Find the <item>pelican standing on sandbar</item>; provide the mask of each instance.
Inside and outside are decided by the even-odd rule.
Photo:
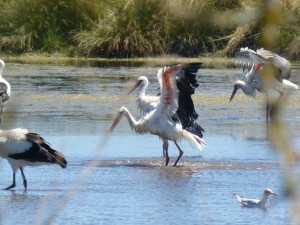
[[[179,154],[174,164],[175,167],[183,154],[183,151],[180,147],[177,142],[181,140],[185,140],[200,150],[202,150],[205,143],[203,139],[199,137],[184,129],[180,123],[173,118],[176,117],[176,111],[178,107],[178,89],[176,85],[176,77],[181,71],[183,65],[177,64],[177,65],[169,68],[165,67],[159,70],[157,75],[160,82],[161,92],[160,99],[159,103],[156,108],[142,116],[138,121],[134,118],[126,107],[121,107],[118,114],[111,127],[109,131],[113,131],[113,130],[123,116],[126,117],[131,127],[136,133],[143,134],[148,133],[156,135],[163,139],[168,140],[172,140],[175,144],[179,151]],[[166,166],[168,163],[166,161]]]
[[[26,191],[27,189],[27,181],[23,169],[26,166],[36,166],[45,165],[56,164],[62,167],[62,168],[66,168],[67,162],[63,154],[51,148],[49,144],[38,134],[28,132],[28,130],[20,128],[9,130],[0,130],[0,156],[5,159],[7,159],[13,171],[13,183],[4,190],[8,190],[16,186],[16,172],[20,169],[23,180],[23,184]]]

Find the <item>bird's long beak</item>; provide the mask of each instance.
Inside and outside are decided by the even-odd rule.
[[[116,117],[111,127],[110,128],[109,132],[112,132],[123,116],[123,112],[121,110]]]
[[[234,88],[230,98],[230,103],[232,101],[235,95],[238,90],[238,87],[236,86],[234,86]]]
[[[128,91],[127,95],[131,94],[133,91],[139,87],[138,82],[136,82],[134,86]]]

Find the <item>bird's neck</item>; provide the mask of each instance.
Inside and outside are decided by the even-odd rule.
[[[267,207],[268,209],[269,200],[268,199],[268,195],[264,194],[263,195],[263,196],[259,203],[262,207],[266,209]]]
[[[139,91],[138,94],[138,98],[141,98],[145,96],[146,89],[147,87],[146,86],[142,86]]]
[[[127,119],[130,126],[130,127],[136,131],[138,123],[128,110],[126,109],[125,113],[124,114],[124,115]]]
[[[252,96],[256,95],[255,94],[255,89],[249,85],[245,83],[244,84],[240,86],[240,87],[245,94],[249,96],[251,95]]]

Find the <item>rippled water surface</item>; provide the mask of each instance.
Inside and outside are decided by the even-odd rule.
[[[164,167],[164,159],[162,155],[162,143],[158,137],[150,135],[139,135],[132,132],[126,120],[122,120],[111,135],[108,130],[119,108],[125,104],[134,115],[138,116],[134,96],[125,96],[126,92],[138,76],[146,75],[150,80],[149,94],[158,94],[156,67],[113,67],[109,68],[48,65],[7,64],[3,76],[12,84],[12,94],[3,115],[2,129],[21,127],[40,134],[56,149],[64,153],[68,161],[68,168],[63,170],[57,166],[25,168],[28,184],[28,192],[23,191],[21,175],[17,173],[17,187],[12,191],[0,191],[0,224],[289,224],[290,207],[288,199],[284,194],[284,173],[280,166],[280,157],[267,139],[265,116],[264,95],[258,94],[257,99],[247,98],[239,91],[231,104],[229,99],[234,81],[241,78],[240,71],[235,69],[201,69],[197,75],[200,85],[193,97],[196,109],[199,115],[198,121],[205,130],[204,137],[207,145],[201,153],[184,142],[180,143],[185,152],[177,167]],[[281,113],[288,134],[294,147],[300,149],[300,115],[300,92],[296,91],[287,98]],[[271,188],[278,195],[270,197],[270,209],[266,212],[261,210],[242,208],[234,198],[233,193],[260,198],[264,188]],[[8,163],[2,159],[0,184],[3,188],[12,183],[12,172]],[[294,65],[291,80],[300,86],[300,65]],[[179,153],[174,144],[170,143],[171,164]]]

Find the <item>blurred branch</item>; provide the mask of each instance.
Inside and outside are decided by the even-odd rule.
[[[271,113],[270,140],[271,144],[273,144],[280,154],[282,167],[285,173],[285,186],[287,194],[290,198],[291,208],[292,213],[291,218],[299,222],[299,205],[297,195],[297,178],[295,174],[295,164],[298,159],[297,153],[293,147],[280,117],[280,110],[282,107],[282,101],[280,101],[272,95],[271,87],[278,72],[273,66],[266,66],[263,75],[263,80],[267,94],[267,101],[270,103]],[[283,2],[275,0],[266,0],[264,4],[262,21],[261,44],[267,49],[273,51],[279,46],[280,34],[280,29],[284,19],[284,0]]]
[[[232,55],[237,48],[244,40],[246,36],[251,30],[251,26],[250,24],[247,24],[237,27],[236,31],[230,36],[232,36],[228,42],[228,43],[223,52],[225,53],[223,54],[228,56]]]

